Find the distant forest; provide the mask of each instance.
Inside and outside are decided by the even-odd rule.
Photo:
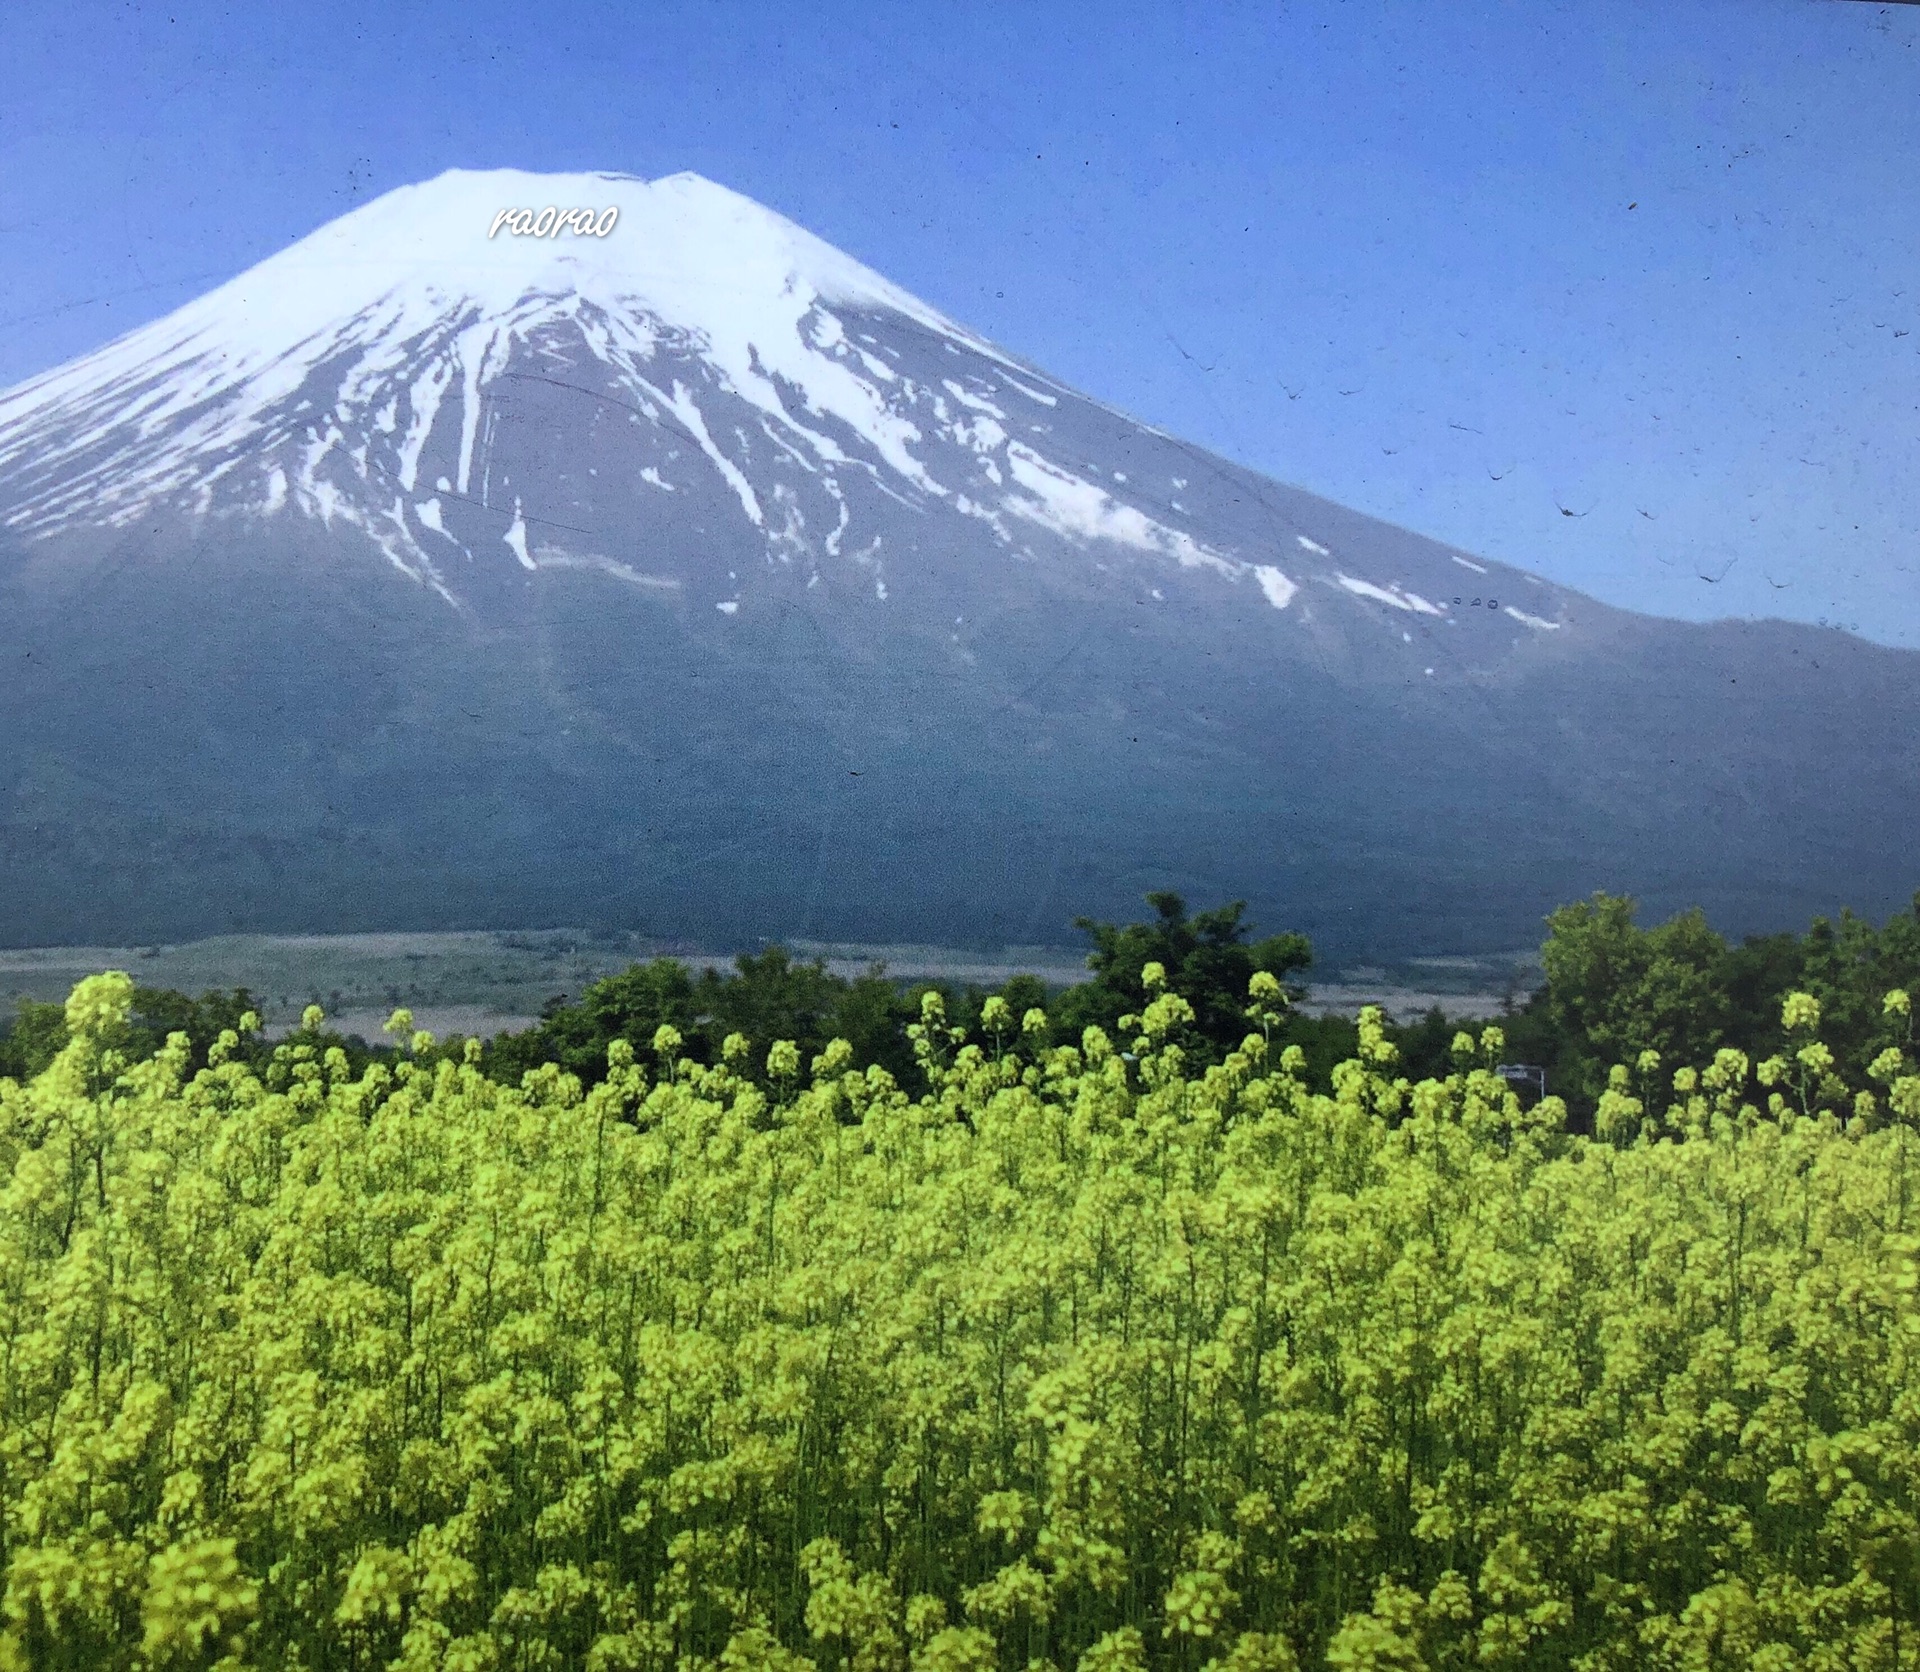
[[[851,980],[777,946],[737,958],[734,970],[693,972],[673,958],[653,959],[548,1003],[537,1027],[480,1042],[478,1064],[491,1080],[515,1085],[526,1072],[551,1064],[590,1088],[607,1078],[609,1045],[620,1039],[644,1054],[662,1026],[679,1033],[685,1060],[717,1065],[727,1036],[742,1034],[752,1045],[749,1074],[765,1084],[768,1047],[787,1039],[808,1059],[843,1038],[857,1067],[882,1066],[907,1088],[920,1081],[911,1034],[927,992],[939,992],[950,1020],[974,1039],[1012,1043],[1028,1010],[1045,1009],[1052,1041],[1075,1041],[1089,1025],[1112,1031],[1149,1002],[1141,971],[1156,962],[1196,1011],[1184,1045],[1195,1070],[1220,1064],[1245,1037],[1247,983],[1256,970],[1272,973],[1295,1002],[1314,954],[1307,938],[1290,932],[1254,941],[1240,902],[1193,914],[1176,893],[1147,895],[1153,916],[1124,926],[1082,918],[1075,925],[1092,940],[1087,981],[1062,989],[1021,974],[998,988],[888,978],[882,964]],[[1920,989],[1920,891],[1909,909],[1878,927],[1849,911],[1793,932],[1726,942],[1696,908],[1649,929],[1636,924],[1633,898],[1600,893],[1551,913],[1542,953],[1545,984],[1500,1017],[1506,1062],[1543,1071],[1517,1084],[1529,1101],[1547,1092],[1565,1101],[1571,1130],[1588,1131],[1615,1064],[1626,1067],[1644,1095],[1674,1067],[1706,1061],[1730,1044],[1761,1060],[1787,1048],[1781,1003],[1791,991],[1817,998],[1837,1073],[1854,1084],[1896,1037],[1882,997],[1890,989]],[[189,995],[137,986],[126,1053],[133,1062],[154,1054],[175,1030],[189,1037],[192,1067],[203,1067],[219,1035],[262,1007],[246,988]],[[1357,1048],[1358,1023],[1283,1008],[1270,1042],[1301,1049],[1306,1083],[1322,1093]],[[49,1064],[68,1039],[63,1005],[25,1001],[0,1033],[0,1075],[26,1081]],[[411,1051],[409,1039],[373,1043],[329,1029],[315,1006],[290,1042],[343,1049],[356,1074],[372,1061],[466,1061],[468,1040],[456,1034]],[[1436,1008],[1416,1023],[1385,1026],[1409,1081],[1447,1075],[1457,1028]],[[256,1032],[241,1040],[233,1057],[270,1076],[275,1044]]]

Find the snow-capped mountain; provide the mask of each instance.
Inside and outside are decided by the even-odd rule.
[[[461,172],[385,195],[156,324],[0,397],[0,494],[5,526],[31,538],[86,527],[128,528],[155,514],[308,518],[356,529],[404,573],[457,605],[469,565],[509,554],[522,570],[583,561],[624,577],[631,564],[571,549],[616,518],[641,527],[674,520],[673,493],[726,494],[741,539],[817,583],[822,564],[856,563],[885,597],[886,516],[858,516],[863,507],[953,512],[1026,560],[1045,536],[1238,583],[1285,610],[1305,570],[1362,599],[1438,619],[1449,609],[1393,578],[1350,575],[1310,536],[1234,556],[1198,538],[1177,469],[1140,479],[1079,457],[1072,424],[1056,432],[1061,399],[1090,406],[783,218],[692,173],[661,179]],[[607,234],[502,235],[500,205],[561,203],[610,210]],[[538,415],[551,427],[519,449],[502,427]],[[571,431],[590,451],[555,458],[547,436]],[[1561,626],[1515,603],[1505,614],[1539,632]],[[1460,585],[1486,570],[1460,556]]]
[[[703,178],[455,172],[368,203],[177,312],[0,396],[0,691],[14,720],[0,749],[0,939],[179,934],[218,927],[607,920],[704,935],[1055,940],[1076,911],[1126,911],[1144,886],[1250,897],[1263,919],[1373,948],[1525,944],[1555,899],[1607,885],[1755,919],[1907,886],[1877,834],[1917,804],[1911,736],[1886,729],[1881,790],[1819,788],[1843,763],[1799,719],[1910,687],[1913,658],[1781,625],[1701,629],[1647,621],[1357,515],[1183,445],[1051,380],[781,217]],[[1716,847],[1670,826],[1686,805],[1712,805]]]

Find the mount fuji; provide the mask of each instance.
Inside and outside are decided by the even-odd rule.
[[[1687,625],[1629,613],[1281,485],[1117,413],[998,348],[781,217],[705,179],[456,171],[370,202],[167,317],[0,396],[0,943],[155,940],[234,931],[603,924],[734,945],[771,937],[996,945],[1058,941],[1075,914],[1130,915],[1147,888],[1247,899],[1259,924],[1304,929],[1332,956],[1502,949],[1537,941],[1544,911],[1597,887],[1632,890],[1657,911],[1698,903],[1733,933],[1905,902],[1920,789],[1920,655],[1778,621]],[[606,234],[518,235],[502,210],[594,210]]]

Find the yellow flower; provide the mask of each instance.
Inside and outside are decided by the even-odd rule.
[[[216,1643],[237,1654],[240,1633],[257,1609],[258,1587],[239,1565],[234,1538],[217,1538],[170,1545],[151,1559],[146,1593],[141,1606],[144,1654],[157,1664],[198,1661]]]
[[[770,1077],[779,1080],[790,1079],[798,1075],[800,1068],[800,1056],[797,1044],[790,1040],[778,1040],[773,1043],[769,1050],[767,1060],[767,1071]]]
[[[1820,1005],[1812,995],[1800,992],[1791,992],[1785,998],[1782,1005],[1782,1025],[1790,1031],[1815,1028],[1819,1025],[1821,1014]]]

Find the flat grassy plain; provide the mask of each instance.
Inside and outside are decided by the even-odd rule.
[[[576,997],[595,980],[654,957],[673,956],[693,969],[732,968],[734,954],[630,933],[558,929],[328,935],[234,935],[171,945],[0,949],[0,1016],[10,1015],[19,1000],[61,1001],[80,978],[108,969],[126,970],[139,984],[187,992],[246,987],[257,997],[269,1030],[290,1028],[307,1004],[318,1003],[341,1031],[375,1040],[392,1009],[404,1005],[432,1033],[484,1036],[531,1027],[554,996]],[[1519,1002],[1540,979],[1534,953],[1483,958],[1432,958],[1327,971],[1301,1008],[1313,1013],[1356,1014],[1363,1004],[1379,1004],[1396,1020],[1413,1019],[1437,1003],[1452,1018],[1496,1015],[1509,991]],[[787,949],[799,962],[819,959],[837,975],[854,978],[879,963],[900,982],[934,980],[997,988],[1015,974],[1031,974],[1056,987],[1086,979],[1083,946],[1014,947],[995,953],[932,946],[794,942]]]

